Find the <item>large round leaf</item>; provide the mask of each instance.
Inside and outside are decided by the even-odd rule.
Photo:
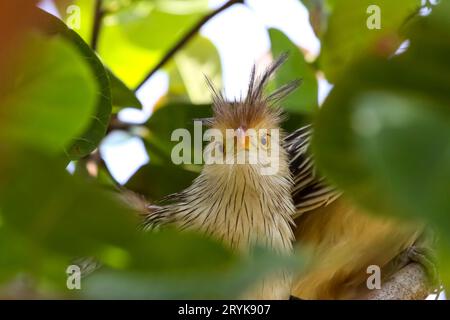
[[[442,275],[446,282],[450,283],[449,265],[450,231],[450,203],[449,199],[450,181],[450,65],[448,61],[450,46],[441,40],[450,38],[448,25],[449,3],[435,7],[430,17],[421,17],[407,29],[406,35],[410,40],[410,47],[406,53],[387,60],[375,55],[366,57],[350,67],[347,76],[338,83],[318,114],[313,142],[313,149],[318,166],[325,175],[358,203],[374,213],[396,215],[428,222],[439,231]]]
[[[58,36],[51,38],[38,34],[34,34],[28,38],[15,78],[11,80],[11,86],[8,90],[0,99],[1,109],[0,108],[1,118],[0,134],[1,140],[29,146],[33,146],[51,153],[62,153],[64,149],[90,122],[90,116],[95,109],[97,87],[92,72],[73,46],[65,40]]]
[[[70,29],[60,20],[53,16],[40,10],[39,28],[51,35],[59,35],[70,41],[78,50],[78,54],[83,57],[86,62],[95,76],[98,88],[97,93],[97,105],[95,111],[91,113],[91,122],[84,132],[79,137],[75,138],[72,144],[67,150],[67,154],[70,159],[78,159],[92,152],[98,145],[104,136],[106,132],[112,109],[111,102],[111,94],[109,77],[102,63],[98,57],[77,33]]]

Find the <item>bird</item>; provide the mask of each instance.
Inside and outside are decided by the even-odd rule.
[[[207,78],[208,84],[212,93],[213,118],[203,119],[205,125],[225,135],[226,129],[232,129],[235,133],[231,140],[211,141],[206,149],[221,156],[235,159],[242,155],[248,160],[248,153],[252,147],[264,150],[276,147],[278,151],[278,169],[275,174],[266,175],[261,172],[268,159],[263,157],[252,163],[205,163],[200,174],[189,187],[164,199],[161,205],[149,205],[143,221],[143,229],[153,230],[166,226],[173,226],[180,230],[194,230],[219,241],[236,252],[248,254],[255,245],[260,245],[278,254],[292,254],[295,246],[312,249],[312,262],[305,271],[293,275],[285,271],[264,280],[238,298],[249,299],[288,299],[293,296],[302,299],[344,299],[355,298],[367,278],[365,271],[368,265],[375,264],[384,267],[398,255],[414,245],[422,230],[417,225],[405,226],[400,222],[372,216],[352,203],[345,194],[318,173],[310,149],[310,143],[313,130],[311,125],[303,126],[287,136],[280,127],[284,117],[281,105],[282,100],[299,86],[301,81],[295,80],[266,95],[265,91],[269,80],[287,59],[285,54],[274,60],[261,75],[256,76],[256,66],[252,68],[246,97],[228,102]],[[271,129],[279,133],[279,139],[272,140]],[[246,136],[252,130],[256,131],[256,137]]]
[[[261,75],[257,77],[255,67],[253,67],[246,98],[242,101],[227,102],[209,80],[208,83],[213,94],[213,117],[204,121],[208,126],[226,135],[226,130],[235,130],[236,135],[232,141],[226,139],[222,142],[213,141],[205,149],[216,150],[226,157],[236,159],[241,155],[247,156],[251,146],[262,149],[278,147],[278,171],[273,174],[262,175],[265,161],[259,157],[255,163],[242,163],[223,164],[219,163],[205,164],[200,174],[188,188],[165,199],[170,203],[154,210],[146,218],[144,224],[146,230],[165,225],[172,225],[181,230],[195,230],[220,241],[233,250],[244,254],[249,253],[254,246],[259,245],[278,254],[290,254],[293,249],[293,217],[295,209],[291,195],[293,182],[289,169],[288,157],[282,145],[282,138],[275,142],[270,134],[274,129],[283,137],[280,125],[282,114],[279,102],[299,85],[296,79],[268,95],[262,93],[272,75],[283,63],[287,56],[281,56]],[[288,274],[283,274],[271,281],[265,279],[254,289],[245,295],[244,299],[289,299],[291,281]],[[257,136],[252,139],[245,134],[251,130],[255,130]]]

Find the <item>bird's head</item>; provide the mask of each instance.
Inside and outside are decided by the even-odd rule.
[[[265,94],[264,90],[270,78],[286,59],[286,55],[282,55],[269,66],[266,71],[257,77],[255,67],[253,67],[246,98],[240,101],[227,101],[220,92],[216,90],[212,83],[208,80],[213,96],[213,107],[214,117],[205,121],[209,128],[210,142],[206,148],[205,157],[206,164],[225,165],[226,170],[257,169],[260,174],[267,175],[276,174],[279,168],[287,167],[287,160],[282,145],[283,135],[279,126],[283,116],[279,103],[284,97],[298,87],[299,81],[294,81],[269,94]]]

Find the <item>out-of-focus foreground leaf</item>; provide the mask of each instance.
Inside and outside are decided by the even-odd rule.
[[[141,1],[135,2],[119,11],[105,14],[102,32],[99,41],[98,51],[107,66],[128,86],[133,88],[141,82],[149,71],[181,36],[196,22],[200,19],[208,9],[206,0],[202,5],[194,6],[185,6],[179,1],[170,1],[171,5],[162,1]]]
[[[203,37],[197,36],[182,50],[175,56],[175,66],[185,86],[190,102],[194,104],[204,104],[212,102],[210,90],[208,89],[205,78],[206,75],[217,88],[222,88],[222,76],[220,59],[218,51],[211,41]]]
[[[338,78],[342,76],[347,76],[346,69],[350,62],[362,55],[368,50],[377,50],[381,53],[387,56],[393,53],[400,44],[402,39],[398,37],[398,32],[405,20],[418,11],[421,5],[421,0],[406,0],[402,1],[380,0],[347,0],[345,1],[331,1],[327,5],[332,8],[328,22],[328,26],[322,37],[322,46],[321,55],[319,59],[321,69],[332,83],[336,83]],[[380,29],[369,29],[368,24],[373,14],[379,12],[380,19]]]
[[[28,40],[22,49],[23,54],[11,86],[0,98],[0,111],[1,115],[0,138],[3,141],[7,140],[15,144],[24,144],[45,150],[54,153],[63,153],[64,149],[73,139],[76,135],[81,133],[89,123],[91,114],[95,108],[97,87],[89,68],[68,42],[60,37],[49,39],[42,35],[35,34],[29,36]]]
[[[111,102],[111,93],[108,75],[102,63],[97,56],[78,34],[69,28],[59,19],[49,14],[39,10],[39,28],[50,35],[59,35],[70,41],[78,50],[79,55],[85,59],[95,77],[98,86],[97,95],[97,103],[95,111],[91,113],[91,123],[79,137],[75,138],[73,144],[67,151],[69,158],[74,159],[78,159],[92,152],[98,145],[106,132],[112,109]]]
[[[302,263],[302,258],[292,258],[282,257],[260,250],[256,250],[251,258],[243,259],[224,268],[218,272],[213,268],[203,271],[199,270],[190,276],[182,275],[171,276],[163,275],[159,277],[151,276],[140,273],[122,273],[106,271],[90,278],[86,288],[85,295],[90,298],[129,299],[138,299],[144,297],[151,299],[234,299],[251,287],[255,279],[261,279],[268,275],[272,275],[274,270],[281,270],[298,272]],[[185,259],[192,262],[192,256],[185,255]],[[123,293],[125,288],[127,295]]]
[[[372,211],[429,221],[439,229],[443,243],[449,243],[450,225],[450,203],[448,199],[450,187],[450,65],[448,61],[450,46],[441,40],[450,38],[448,19],[450,8],[449,3],[443,3],[433,9],[431,16],[415,19],[407,29],[406,36],[410,41],[410,47],[406,53],[387,60],[374,53],[354,64],[349,71],[346,78],[338,83],[318,115],[313,143],[318,165],[328,177],[358,202]],[[450,279],[448,269],[443,269],[443,275]]]
[[[277,29],[270,29],[269,31],[272,47],[272,55],[276,57],[285,52],[289,53],[289,58],[286,62],[280,69],[275,76],[275,83],[278,88],[296,79],[302,79],[302,86],[296,90],[283,100],[282,105],[287,112],[296,113],[309,113],[317,109],[318,103],[318,85],[314,69],[311,65],[306,62],[302,53],[299,48],[294,45],[287,36]]]
[[[110,80],[112,99],[112,105],[115,107],[119,107],[119,109],[126,108],[142,108],[142,105],[132,90],[130,89],[118,78],[108,69],[108,75]]]

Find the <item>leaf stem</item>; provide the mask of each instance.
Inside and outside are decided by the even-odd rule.
[[[215,16],[233,5],[239,3],[243,4],[245,0],[229,0],[223,5],[204,17],[193,26],[173,47],[169,50],[155,67],[153,67],[147,75],[139,84],[136,88],[135,91],[139,90],[148,79],[152,77],[155,73],[157,71],[162,67],[182,48],[194,37],[201,28],[204,25]]]

